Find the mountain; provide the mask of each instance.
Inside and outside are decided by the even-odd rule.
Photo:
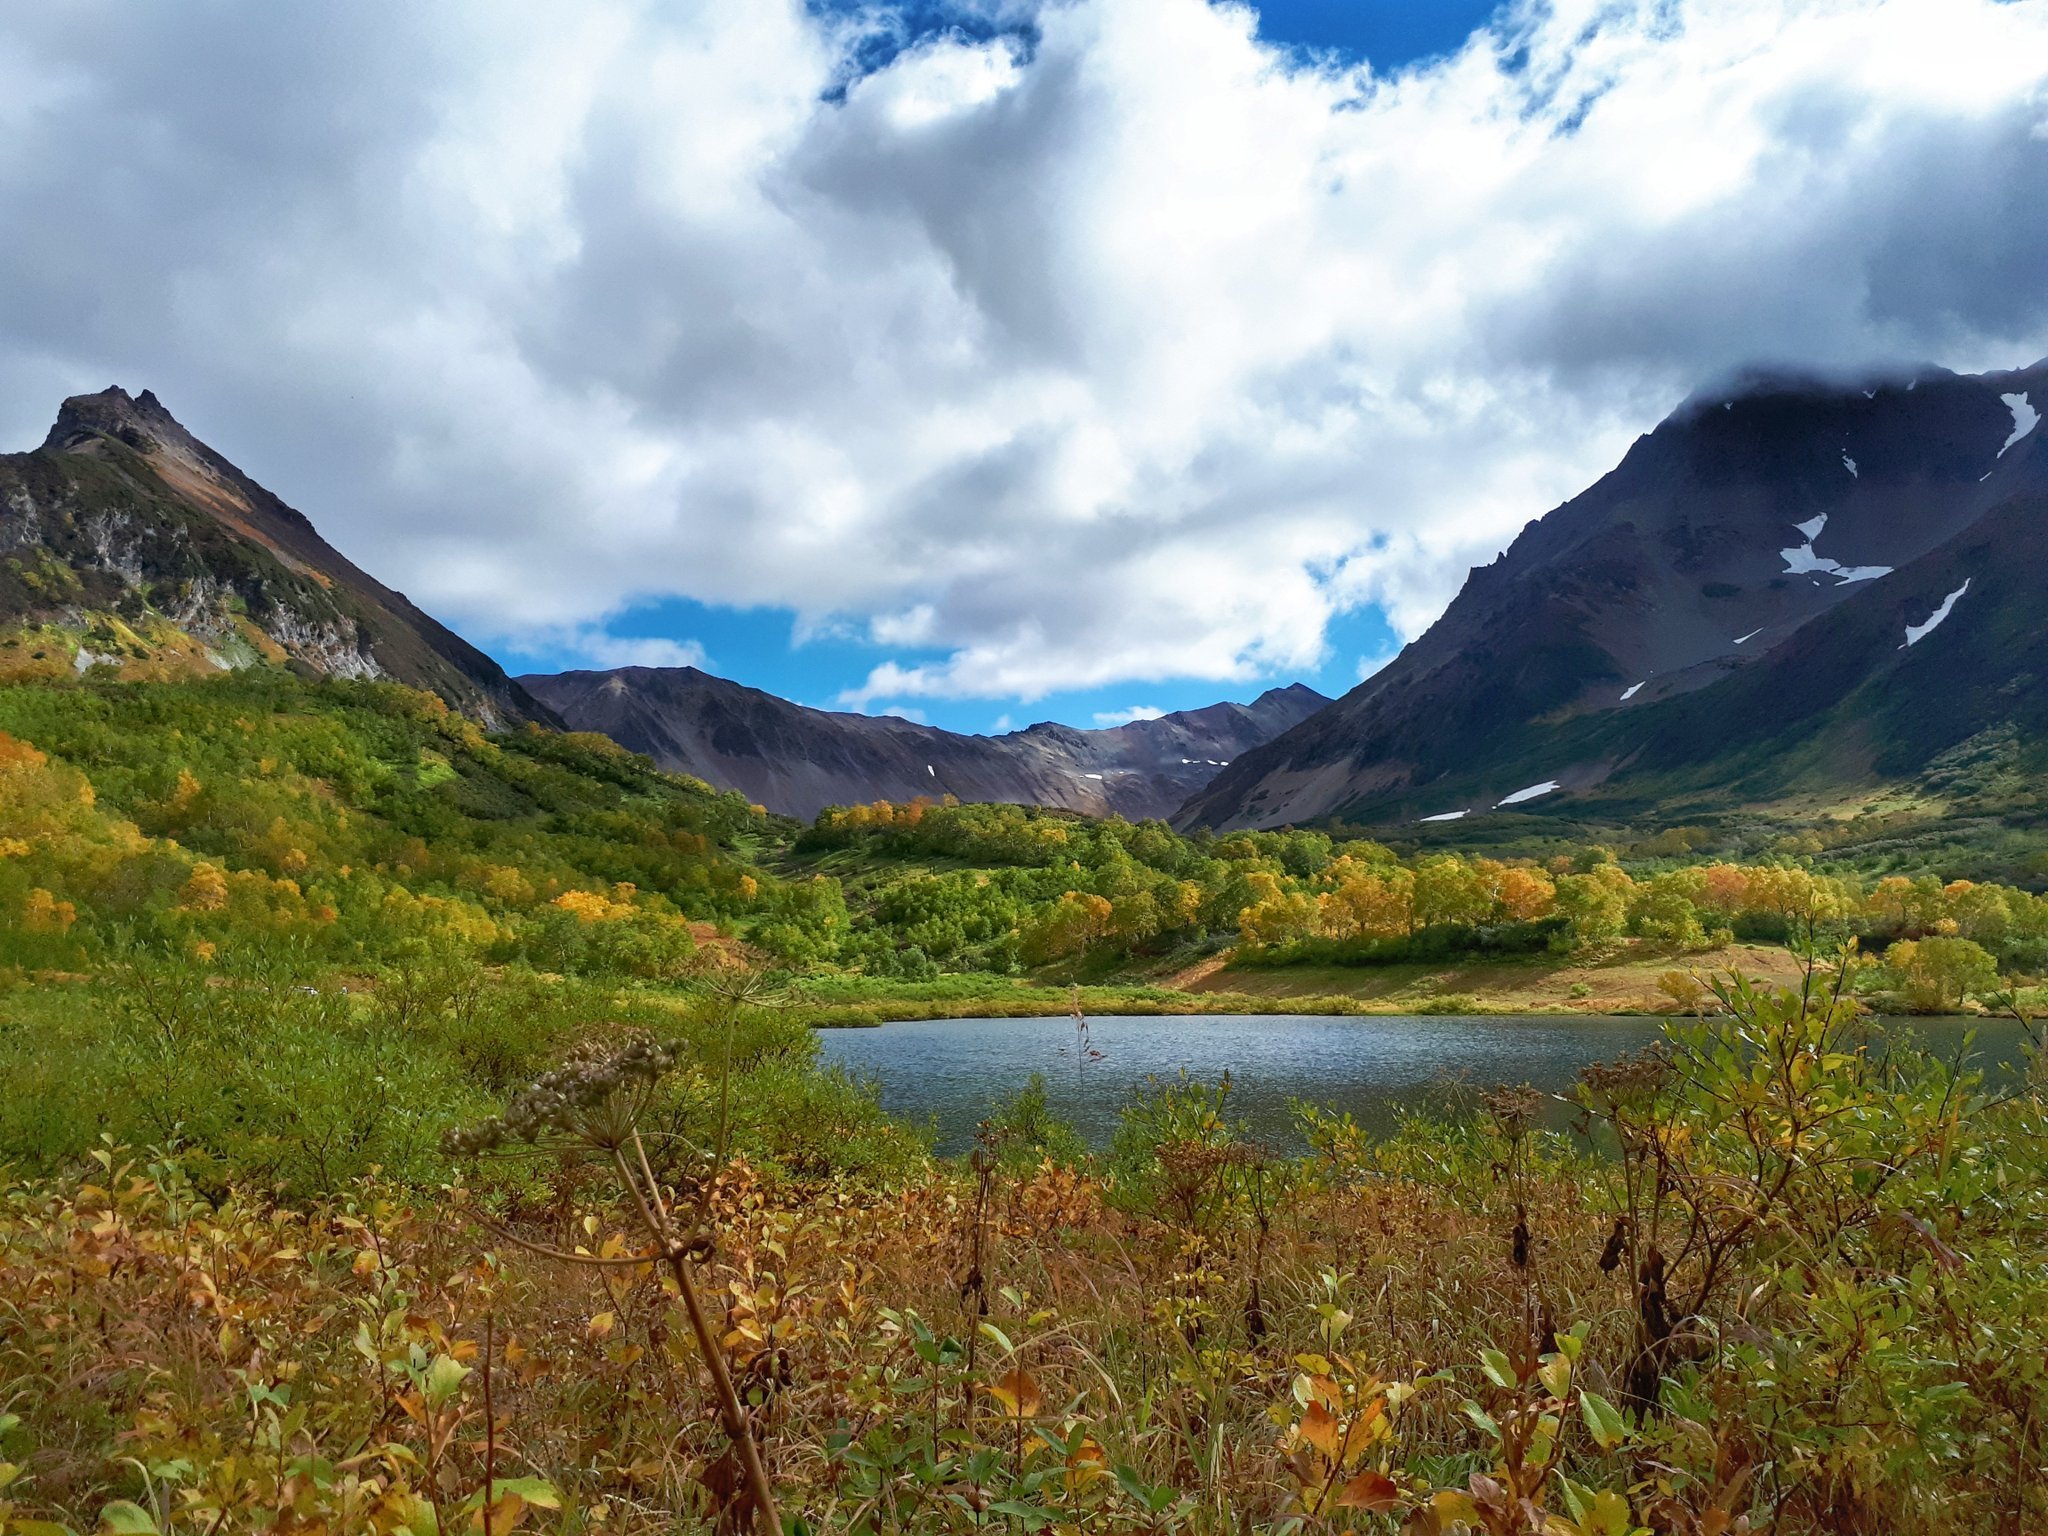
[[[1819,791],[1910,775],[1974,736],[2039,716],[2048,663],[2042,652],[2043,589],[2022,579],[2044,565],[2048,451],[2036,426],[2048,399],[2048,361],[2025,370],[1968,377],[1930,368],[1848,384],[1761,373],[1689,400],[1588,491],[1527,526],[1500,559],[1474,572],[1441,618],[1387,667],[1318,715],[1237,760],[1183,807],[1178,823],[1223,828],[1324,822],[1378,826],[1598,804],[1655,817],[1678,801]]]
[[[131,677],[193,675],[267,663],[337,678],[388,678],[427,690],[488,725],[554,718],[485,655],[333,550],[307,520],[186,431],[148,390],[135,397],[115,388],[66,400],[42,446],[0,460],[0,675],[37,675],[108,665]]]
[[[961,800],[1025,803],[1136,819],[1168,815],[1230,760],[1312,715],[1329,701],[1301,684],[1270,690],[1249,704],[1223,703],[1106,729],[1080,730],[1046,722],[999,737],[964,735],[900,719],[816,710],[691,668],[628,668],[521,677],[518,681],[576,729],[600,732],[672,771],[691,774],[782,813],[810,820],[825,806],[950,794]]]

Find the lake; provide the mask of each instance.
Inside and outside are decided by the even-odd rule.
[[[1207,1081],[1231,1073],[1233,1108],[1257,1136],[1284,1148],[1299,1149],[1289,1106],[1298,1099],[1349,1112],[1374,1132],[1389,1131],[1403,1113],[1495,1085],[1527,1083],[1552,1093],[1569,1089],[1582,1066],[1641,1048],[1657,1038],[1661,1022],[1651,1018],[1541,1017],[1211,1015],[1162,1017],[1106,1016],[1089,1019],[1090,1043],[1102,1058],[1077,1061],[1075,1030],[1069,1017],[900,1021],[875,1028],[820,1031],[825,1059],[878,1078],[884,1109],[913,1123],[936,1125],[939,1151],[960,1152],[993,1106],[1042,1072],[1053,1111],[1076,1124],[1093,1146],[1105,1147],[1133,1090],[1149,1077],[1171,1077],[1182,1070]],[[2018,1026],[1978,1021],[1978,1052],[1994,1063],[2017,1058]],[[1907,1026],[1948,1054],[1961,1047],[1961,1021],[1921,1020]]]

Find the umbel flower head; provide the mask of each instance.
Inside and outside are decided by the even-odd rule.
[[[444,1149],[455,1156],[475,1156],[504,1149],[514,1142],[536,1147],[570,1145],[607,1153],[627,1143],[657,1081],[675,1066],[681,1055],[681,1044],[639,1034],[614,1050],[592,1045],[577,1046],[564,1063],[512,1097],[504,1114],[469,1127],[450,1130],[443,1138]]]

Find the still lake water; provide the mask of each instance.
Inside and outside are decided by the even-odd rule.
[[[1105,1147],[1133,1090],[1152,1077],[1233,1078],[1232,1107],[1257,1136],[1281,1147],[1299,1148],[1289,1107],[1298,1100],[1347,1111],[1374,1132],[1390,1130],[1405,1111],[1446,1103],[1488,1086],[1526,1083],[1551,1093],[1569,1089],[1582,1066],[1641,1048],[1658,1037],[1660,1022],[1649,1018],[1541,1017],[1363,1017],[1210,1015],[1169,1017],[1101,1016],[1089,1020],[1090,1042],[1103,1058],[1078,1063],[1074,1028],[1069,1017],[905,1021],[869,1028],[820,1031],[825,1059],[879,1079],[883,1108],[912,1123],[935,1125],[941,1152],[961,1152],[991,1108],[1042,1072],[1053,1111],[1077,1125],[1092,1145]],[[1980,1020],[1976,1048],[1986,1066],[2016,1058],[2018,1026]],[[1922,1020],[1903,1027],[1946,1056],[1961,1048],[1961,1021]]]

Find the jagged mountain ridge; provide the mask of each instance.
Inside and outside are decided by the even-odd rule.
[[[828,805],[952,795],[963,801],[1031,804],[1134,819],[1166,816],[1233,758],[1306,718],[1329,701],[1303,684],[1270,690],[1249,704],[1223,703],[1110,728],[1087,731],[1047,722],[994,738],[961,734],[893,717],[832,712],[810,708],[693,668],[630,668],[524,676],[518,681],[578,729],[600,732],[671,771],[691,774],[785,814],[809,820]]]
[[[1850,385],[1764,374],[1688,401],[1588,491],[1528,526],[1499,560],[1475,571],[1442,617],[1391,664],[1312,720],[1237,761],[1181,810],[1180,825],[1269,826],[1327,821],[1383,826],[1494,810],[1499,799],[1555,782],[1559,787],[1520,803],[1552,805],[1620,776],[1657,772],[1701,784],[1738,771],[1726,754],[1765,735],[1817,730],[1841,701],[1878,676],[1899,673],[1898,686],[1931,686],[1924,670],[1872,648],[1820,693],[1790,670],[1833,614],[1866,633],[1924,620],[1952,588],[1930,591],[1991,535],[2000,547],[1989,558],[2031,559],[2042,534],[2007,507],[2048,489],[2048,452],[2034,427],[2048,398],[2048,362],[2015,372],[1963,377],[1930,367]],[[1870,736],[1882,714],[1851,724],[1866,741],[1859,772],[1904,772],[1897,744]],[[1949,720],[1947,745],[1997,721],[1931,707],[1905,713]],[[1628,795],[1619,779],[1602,794]]]
[[[114,389],[67,399],[41,447],[0,457],[0,671],[27,676],[108,664],[127,676],[174,675],[269,663],[340,678],[385,677],[436,693],[451,705],[494,727],[519,720],[557,721],[490,658],[345,558],[306,519],[187,431],[152,393]]]

